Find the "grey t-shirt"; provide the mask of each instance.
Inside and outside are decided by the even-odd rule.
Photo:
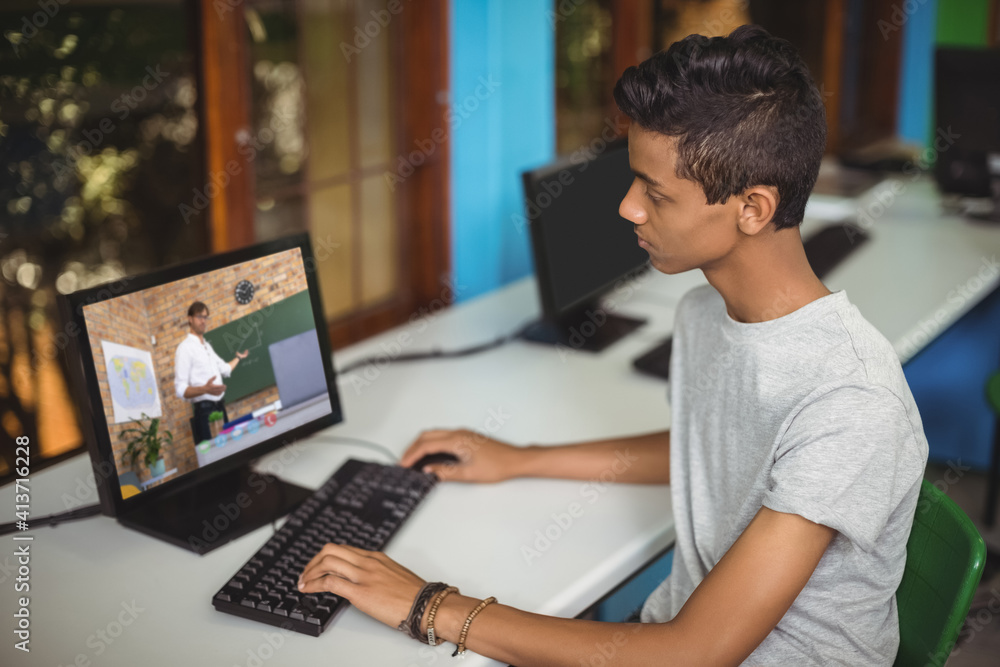
[[[904,568],[905,551],[927,456],[927,445],[919,415],[893,347],[859,312],[840,291],[814,301],[788,315],[762,323],[744,324],[731,319],[718,292],[706,285],[687,293],[677,308],[671,367],[671,493],[676,526],[676,544],[672,573],[645,602],[641,617],[644,622],[665,622],[674,617],[697,586],[733,544],[762,506],[798,515],[838,531],[813,574],[785,616],[743,664],[748,665],[892,665],[898,646],[898,622],[895,595]]]

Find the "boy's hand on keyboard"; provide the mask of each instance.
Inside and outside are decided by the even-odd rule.
[[[454,455],[459,459],[459,463],[440,463],[426,466],[423,471],[433,473],[442,481],[453,481],[487,483],[498,482],[516,477],[522,452],[521,448],[490,438],[480,433],[465,429],[452,430],[431,430],[422,432],[404,454],[400,462],[402,467],[409,467],[427,454],[446,452]]]
[[[362,612],[394,628],[407,617],[414,600],[426,582],[412,572],[397,563],[381,552],[375,552],[345,545],[327,544],[311,560],[300,575],[298,585],[299,591],[305,593],[329,592],[347,599]]]

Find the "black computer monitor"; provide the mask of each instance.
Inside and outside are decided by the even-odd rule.
[[[67,356],[103,511],[125,525],[199,553],[204,553],[287,513],[313,492],[249,467],[253,459],[342,420],[327,331],[309,239],[302,234],[78,291],[61,299],[61,310],[70,343]],[[188,310],[198,300],[209,308],[204,339],[218,357],[223,404],[212,403],[209,438],[197,424],[188,386],[206,386],[185,363],[191,354],[178,354],[179,347],[197,343],[198,354],[210,352],[189,325]],[[158,433],[171,432],[156,454],[129,448],[129,442],[155,421]],[[220,364],[242,356],[227,378]]]
[[[932,142],[936,155],[934,174],[942,192],[970,197],[993,197],[994,203],[993,218],[1000,218],[997,206],[1000,202],[1000,49],[938,48],[935,59],[935,95],[936,127],[941,129]]]
[[[536,277],[542,309],[542,318],[525,330],[524,337],[533,341],[591,351],[599,351],[641,325],[644,321],[605,312],[600,305],[600,298],[622,281],[639,273],[648,266],[648,254],[638,245],[633,226],[619,215],[619,207],[634,178],[629,166],[627,141],[623,139],[610,143],[603,152],[589,160],[567,159],[523,174],[525,209],[530,228]]]

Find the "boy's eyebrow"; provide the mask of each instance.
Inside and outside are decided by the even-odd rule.
[[[630,168],[634,175],[639,178],[656,187],[662,188],[666,186],[654,179],[648,175],[634,168]]]

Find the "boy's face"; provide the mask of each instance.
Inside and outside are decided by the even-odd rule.
[[[633,223],[640,244],[649,254],[652,266],[663,273],[674,274],[697,268],[710,268],[725,257],[735,246],[739,237],[737,222],[741,204],[738,197],[732,197],[724,204],[709,205],[700,184],[676,177],[676,139],[653,131],[646,130],[632,122],[628,136],[630,166],[636,177],[620,206],[620,215]]]

